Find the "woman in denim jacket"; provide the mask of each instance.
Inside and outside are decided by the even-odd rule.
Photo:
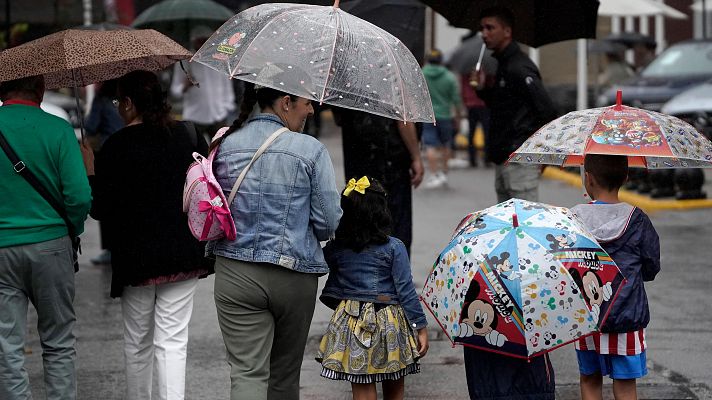
[[[377,399],[375,382],[382,382],[385,400],[403,399],[404,393],[404,376],[419,371],[418,359],[424,356],[428,349],[427,322],[414,287],[406,248],[401,241],[389,235],[391,222],[385,190],[378,181],[364,176],[357,181],[352,178],[344,191],[341,203],[344,213],[334,240],[323,249],[331,272],[319,300],[335,311],[322,339],[316,359],[322,364],[322,377],[352,382],[353,399]]]
[[[211,244],[210,251],[216,255],[214,294],[219,322],[231,367],[231,399],[299,399],[300,369],[309,328],[314,311],[318,277],[329,271],[319,243],[333,237],[341,215],[333,168],[328,152],[324,145],[312,137],[300,133],[307,117],[313,113],[311,101],[263,87],[246,93],[240,115],[224,137],[211,145],[220,147],[213,166],[216,177],[227,195],[241,172],[264,141],[274,132],[283,127],[290,129],[275,140],[250,168],[230,208],[238,232],[234,242],[223,239]],[[256,101],[262,112],[247,120]]]

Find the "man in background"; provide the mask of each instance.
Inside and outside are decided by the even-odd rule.
[[[235,94],[232,82],[224,75],[200,63],[189,63],[186,67],[190,76],[188,77],[179,64],[175,66],[170,92],[175,99],[182,99],[182,120],[193,122],[198,132],[211,139],[218,129],[231,123],[228,118],[236,111]],[[213,30],[205,26],[196,26],[191,32],[191,43],[193,47],[193,51],[197,51],[212,34]]]
[[[461,119],[461,101],[459,85],[456,76],[442,64],[443,56],[439,50],[433,49],[428,56],[427,63],[423,68],[423,72],[431,98],[436,124],[427,123],[423,124],[422,140],[425,148],[430,176],[423,186],[428,189],[434,189],[447,185],[448,161],[451,157],[453,140]]]
[[[502,7],[493,7],[482,12],[481,17],[482,38],[488,49],[493,50],[493,56],[498,62],[498,68],[493,85],[479,88],[478,94],[486,103],[491,112],[490,125],[490,133],[486,140],[486,152],[495,166],[495,186],[498,202],[516,198],[538,202],[538,186],[541,170],[539,165],[513,163],[504,165],[510,154],[523,144],[534,132],[558,115],[542,83],[538,68],[521,50],[518,44],[512,40],[515,20],[513,14],[509,9]]]

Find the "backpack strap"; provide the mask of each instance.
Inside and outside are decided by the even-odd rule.
[[[253,164],[272,143],[280,135],[286,131],[288,131],[288,128],[282,127],[270,135],[260,147],[253,156],[251,160],[245,168],[241,172],[232,188],[228,198],[228,208],[232,203],[234,198],[239,188],[247,173]]]

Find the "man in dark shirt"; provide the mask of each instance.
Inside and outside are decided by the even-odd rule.
[[[509,156],[513,152],[530,136],[543,125],[556,118],[557,114],[552,102],[543,86],[540,74],[536,66],[520,49],[517,43],[513,41],[514,16],[510,10],[500,7],[494,7],[483,11],[481,18],[482,36],[487,48],[494,51],[493,56],[499,63],[494,83],[477,91],[490,109],[491,114],[489,135],[486,139],[487,154],[496,166],[495,188],[500,202],[514,197],[538,202],[538,185],[540,174],[540,167],[536,165],[515,163],[504,165]]]
[[[412,193],[411,186],[416,187],[421,183],[424,170],[414,123],[406,123],[363,112],[338,108],[333,108],[337,124],[342,126],[345,176],[347,180],[367,175],[378,179],[387,191],[389,207],[393,221],[392,235],[404,243],[409,253],[412,240]]]

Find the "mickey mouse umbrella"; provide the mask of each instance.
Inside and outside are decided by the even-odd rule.
[[[451,241],[438,257],[421,293],[421,299],[453,343],[521,358],[531,358],[598,331],[603,324],[624,278],[613,261],[568,209],[517,199],[512,199],[481,211],[469,214],[459,224]]]

